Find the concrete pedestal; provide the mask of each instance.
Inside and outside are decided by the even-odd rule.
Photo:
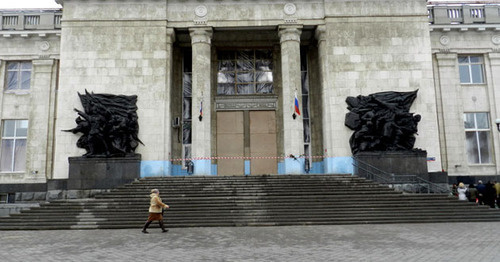
[[[116,187],[123,184],[129,183],[140,177],[140,169],[141,155],[138,154],[132,157],[104,158],[69,157],[69,177],[67,183],[67,190],[88,189],[107,189]]]
[[[416,151],[401,151],[379,152],[361,152],[356,154],[354,160],[356,164],[355,172],[357,175],[365,177],[366,168],[360,168],[367,164],[372,167],[374,167],[387,173],[397,175],[415,175],[426,180],[430,179],[429,178],[427,164],[427,152],[422,150]]]

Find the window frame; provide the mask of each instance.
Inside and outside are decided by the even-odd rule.
[[[492,132],[491,130],[492,126],[490,123],[490,116],[489,112],[464,112],[463,115],[464,121],[465,141],[464,139],[465,145],[465,150],[467,161],[469,165],[490,165],[494,163],[493,142]],[[475,141],[475,147],[476,145],[475,151],[478,157],[478,162],[471,162],[469,157],[468,150],[468,146],[469,148],[467,137],[467,133],[474,133]],[[489,162],[483,162],[482,152],[481,148],[480,137],[479,133],[487,131],[488,138],[487,145],[486,149],[489,155]],[[485,128],[478,127],[477,114],[486,114],[486,123],[489,125]],[[470,128],[466,127],[465,122],[467,115],[473,115],[473,122],[474,126]]]
[[[33,62],[30,60],[13,60],[11,61],[6,61],[5,70],[5,75],[4,92],[11,93],[28,93],[32,87],[32,82],[31,84],[33,73]],[[10,72],[16,72],[17,77],[16,81],[17,81],[15,88],[9,88]],[[29,72],[28,88],[22,88],[22,76],[27,72]],[[9,65],[13,64],[18,63],[19,64],[16,69],[9,69]],[[23,68],[23,64],[29,63],[29,68]]]
[[[272,48],[246,48],[242,49],[225,49],[217,50],[217,69],[216,92],[217,96],[235,96],[258,95],[274,95],[276,91],[274,71],[275,73],[275,67],[273,58],[274,52]],[[218,91],[220,86],[232,86],[233,93],[227,94]],[[258,92],[258,85],[268,85],[271,84],[271,92]],[[244,69],[240,68],[241,63],[246,61],[250,61],[252,65],[252,69]],[[243,87],[246,86],[251,86],[252,88],[251,92],[239,92],[239,87]],[[268,75],[270,73],[271,78],[266,80],[259,81],[258,77],[264,74]],[[221,71],[221,62],[225,65],[232,64],[232,70],[222,69]],[[251,59],[240,58],[240,54],[251,53]],[[244,75],[252,75],[252,81],[242,81]],[[225,75],[232,75],[232,82],[225,82]],[[266,69],[257,67],[260,64],[266,64],[270,67]],[[269,53],[266,58],[261,55],[265,53]]]
[[[460,84],[465,85],[481,85],[486,84],[485,67],[485,60],[483,55],[459,55],[458,54],[457,59],[459,70],[459,78]],[[474,82],[473,73],[473,66],[476,66],[479,65],[481,70],[481,82]],[[467,67],[467,71],[469,80],[469,82],[462,82],[462,76],[460,68],[462,68],[463,67]],[[471,57],[476,57],[480,59],[480,62],[471,62]],[[462,63],[461,64],[460,59],[465,57],[467,58],[467,62],[466,63]]]
[[[16,161],[16,143],[20,140],[25,140],[25,149],[24,162],[27,158],[27,152],[29,125],[29,121],[26,119],[5,119],[1,121],[0,147],[0,165],[3,161],[3,154],[2,156],[3,149],[3,145],[4,141],[8,140],[12,140],[13,142],[11,153],[11,161],[10,166],[8,170],[3,170],[4,168],[0,166],[0,173],[22,173],[26,172],[26,165],[24,165],[24,170],[17,170],[15,165]],[[4,136],[4,132],[5,126],[7,121],[14,121],[14,136]],[[25,120],[26,124],[26,136],[17,136],[18,123]]]
[[[182,84],[181,88],[182,96],[181,126],[180,131],[182,135],[180,141],[182,146],[181,151],[182,156],[181,165],[181,169],[187,169],[188,159],[192,158],[192,116],[194,108],[192,101],[192,49],[187,49],[183,51],[182,66]]]

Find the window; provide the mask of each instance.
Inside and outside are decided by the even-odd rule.
[[[25,171],[26,163],[26,146],[27,142],[28,120],[4,120],[2,124],[2,136],[0,154],[0,172],[12,172]]]
[[[186,166],[186,160],[191,158],[191,140],[192,127],[191,129],[192,121],[192,50],[187,48],[184,52],[183,65],[183,73],[182,78],[183,82],[182,87],[182,96],[183,100],[182,113],[182,154],[183,156],[182,165],[184,169]]]
[[[5,203],[14,203],[15,201],[15,193],[0,193],[0,204]]]
[[[483,64],[483,58],[480,56],[458,56],[459,66],[460,82],[463,84],[480,84],[484,83]]]
[[[492,159],[491,134],[490,130],[489,117],[489,113],[464,113],[464,124],[466,135],[466,150],[468,162],[472,164],[484,164],[491,163]]]
[[[5,89],[8,90],[29,90],[30,88],[31,75],[32,67],[32,63],[29,61],[14,61],[12,62],[7,62],[7,83]]]
[[[303,127],[304,149],[304,155],[310,157],[311,155],[311,131],[310,110],[309,106],[310,98],[309,86],[307,56],[307,49],[303,48],[301,50],[301,75],[302,97],[302,107]],[[310,159],[310,163],[312,162]]]
[[[274,93],[273,78],[272,50],[243,50],[239,51],[219,51],[218,54],[217,95],[233,95],[256,94],[270,94]]]

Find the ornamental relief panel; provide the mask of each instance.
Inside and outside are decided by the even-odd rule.
[[[255,98],[256,97],[250,98],[228,98],[226,97],[222,98],[218,97],[216,100],[216,106],[215,110],[218,111],[242,110],[277,110],[277,97]]]

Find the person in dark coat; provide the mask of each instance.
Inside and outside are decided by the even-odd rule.
[[[472,182],[469,186],[468,190],[469,192],[468,196],[469,202],[471,202],[476,203],[478,195],[478,192],[476,188]]]
[[[491,208],[495,208],[495,203],[496,191],[493,185],[489,180],[485,186],[484,199],[484,204],[490,206]]]
[[[484,200],[485,186],[482,181],[483,180],[479,180],[478,183],[478,185],[476,186],[478,193],[478,202],[481,206],[482,205],[484,204]]]
[[[496,199],[497,207],[500,208],[500,182],[494,181],[494,184],[493,185],[496,191]]]

